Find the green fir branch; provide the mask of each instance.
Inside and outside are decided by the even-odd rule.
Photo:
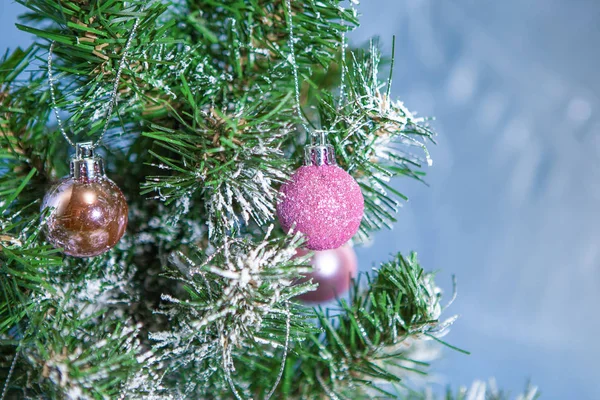
[[[288,390],[284,395],[305,398],[336,396],[340,398],[370,398],[378,393],[386,398],[397,397],[386,389],[386,384],[401,383],[403,378],[411,373],[426,374],[427,363],[412,359],[411,354],[416,343],[430,335],[436,337],[443,336],[457,316],[441,321],[441,292],[434,282],[434,274],[424,272],[413,253],[408,259],[399,254],[391,261],[383,264],[374,275],[367,275],[367,286],[363,287],[358,280],[351,290],[349,300],[339,299],[337,311],[316,309],[316,315],[324,334],[313,337],[309,345],[299,350],[301,358],[294,374],[288,377],[297,384],[283,384]]]
[[[169,330],[150,333],[155,355],[153,360],[161,371],[161,382],[155,382],[152,375],[140,375],[135,390],[129,396],[147,396],[154,393],[155,384],[176,388],[183,398],[209,396],[217,398],[232,396],[232,386],[246,398],[258,390],[266,392],[274,383],[274,374],[255,375],[260,370],[271,372],[272,363],[279,364],[287,343],[299,342],[316,329],[307,321],[309,314],[291,299],[315,287],[307,283],[300,285],[294,284],[300,273],[311,270],[305,265],[306,258],[293,258],[300,243],[299,238],[269,239],[268,235],[259,245],[247,240],[235,239],[219,248],[206,251],[173,254],[171,262],[174,267],[166,276],[176,283],[170,291],[162,294],[162,307],[157,312],[169,317]],[[248,366],[255,372],[252,383],[240,378]]]
[[[396,217],[401,201],[407,200],[406,196],[392,186],[391,179],[404,176],[421,181],[425,173],[420,169],[431,162],[427,148],[428,143],[434,143],[434,134],[428,126],[426,119],[417,116],[406,108],[402,102],[391,99],[389,95],[391,84],[391,72],[387,81],[380,81],[380,53],[375,42],[372,41],[368,50],[350,51],[351,62],[341,68],[347,68],[346,81],[347,92],[343,98],[326,92],[322,96],[318,104],[318,113],[322,128],[335,148],[339,165],[347,170],[359,181],[365,200],[365,213],[360,230],[362,240],[367,239],[370,234],[385,227],[390,228],[397,221]]]
[[[337,309],[309,309],[293,299],[316,285],[296,283],[297,277],[310,271],[306,258],[295,258],[301,238],[290,238],[271,224],[279,186],[301,161],[304,133],[294,109],[294,89],[285,2],[264,0],[104,1],[92,0],[18,0],[29,9],[17,26],[37,38],[31,49],[7,52],[0,63],[0,383],[4,380],[16,353],[20,355],[7,388],[14,398],[125,398],[132,399],[241,398],[353,398],[394,396],[391,386],[408,386],[403,377],[426,373],[428,362],[416,358],[419,342],[442,336],[454,319],[440,321],[440,294],[431,274],[422,271],[415,257],[398,256],[352,289],[349,300],[340,300]],[[367,204],[360,238],[394,223],[402,195],[389,181],[400,175],[422,180],[421,166],[429,161],[425,147],[434,140],[426,121],[389,98],[391,76],[386,83],[379,79],[380,56],[374,44],[367,50],[348,51],[348,65],[340,65],[342,35],[358,26],[357,13],[340,0],[291,1],[295,41],[293,45],[301,81],[301,100],[309,125],[328,131],[340,164],[359,181]],[[43,241],[44,216],[38,206],[50,183],[68,173],[68,148],[53,118],[46,63],[47,48],[55,40],[54,68],[56,101],[68,133],[79,140],[96,138],[108,122],[108,133],[99,152],[105,158],[107,173],[124,191],[130,208],[128,232],[114,249],[95,259],[67,258]],[[118,87],[117,103],[107,122],[105,114],[116,71],[136,19],[140,20]],[[341,68],[345,68],[345,101],[339,94]]]

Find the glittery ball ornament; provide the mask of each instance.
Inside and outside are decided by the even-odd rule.
[[[71,173],[53,186],[44,197],[42,209],[51,208],[50,214],[47,222],[47,238],[54,246],[62,248],[67,255],[78,257],[92,257],[104,253],[116,245],[125,232],[128,219],[128,208],[124,195],[115,183],[104,175],[103,160],[94,155],[92,142],[76,144],[76,153],[70,164]]]
[[[357,269],[357,258],[353,249],[347,244],[336,249],[321,251],[316,251],[310,261],[313,267],[313,271],[304,278],[301,279],[301,283],[312,279],[313,283],[319,283],[317,289],[303,294],[297,297],[304,302],[313,303],[326,302],[344,294],[350,287],[353,278],[356,277]],[[308,251],[300,248],[297,252],[297,256],[307,255]]]
[[[352,238],[359,228],[363,216],[364,206],[364,200],[359,185],[346,171],[336,165],[333,147],[329,145],[318,145],[306,147],[305,165],[301,167],[294,173],[289,182],[283,184],[280,190],[280,200],[277,205],[277,212],[280,224],[286,232],[292,228],[304,234],[306,239],[305,248],[312,250],[325,250],[338,248]]]

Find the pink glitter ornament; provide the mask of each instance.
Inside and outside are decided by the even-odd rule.
[[[290,182],[285,183],[280,189],[281,197],[276,209],[280,223],[284,230],[288,231],[293,227],[305,235],[307,241],[305,247],[311,250],[321,250],[336,249],[348,241],[358,230],[363,216],[364,206],[364,199],[358,183],[345,171],[336,165],[332,145],[307,146],[306,153],[306,165],[299,168],[291,178]]]
[[[307,275],[300,282],[308,281],[312,278],[313,283],[319,283],[318,289],[299,295],[298,298],[304,302],[323,302],[331,300],[346,293],[350,287],[352,278],[356,277],[357,269],[357,258],[353,249],[349,246],[345,245],[337,249],[322,251],[316,251],[311,259],[311,263],[314,268],[313,272]],[[307,255],[308,251],[300,248],[297,252],[297,256]]]

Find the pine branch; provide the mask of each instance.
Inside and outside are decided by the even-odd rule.
[[[59,398],[138,398],[149,399],[220,398],[303,398],[388,396],[386,384],[404,384],[404,375],[426,372],[426,362],[413,358],[418,341],[441,337],[453,320],[440,321],[440,294],[431,275],[423,272],[415,258],[398,256],[360,287],[355,285],[349,301],[340,301],[338,310],[310,310],[292,299],[314,286],[294,283],[299,274],[308,272],[307,259],[294,258],[300,239],[287,237],[280,229],[270,227],[278,188],[300,161],[303,141],[295,131],[300,122],[294,113],[289,41],[284,2],[263,0],[191,0],[179,2],[107,0],[20,0],[30,10],[19,27],[39,38],[32,49],[6,54],[0,67],[0,194],[4,202],[0,204],[0,281],[4,297],[0,303],[0,362],[3,367],[11,363],[17,348],[20,353],[11,386],[19,396]],[[386,86],[379,79],[379,55],[376,48],[348,53],[344,101],[338,92],[342,34],[358,25],[355,12],[336,0],[292,2],[292,18],[296,40],[293,46],[301,77],[303,107],[312,125],[328,131],[340,164],[359,180],[367,203],[361,237],[394,222],[399,200],[405,197],[388,183],[396,175],[422,179],[421,165],[428,160],[425,146],[434,136],[423,120],[389,97],[390,78]],[[39,201],[48,182],[67,173],[67,147],[53,123],[44,51],[56,40],[54,63],[57,91],[56,101],[68,129],[80,139],[95,138],[108,122],[105,156],[108,173],[125,192],[130,208],[129,230],[118,246],[103,256],[87,260],[63,257],[43,242]],[[126,41],[137,18],[140,24],[125,64],[114,114],[105,119],[109,94]],[[424,155],[410,154],[414,146]]]
[[[387,398],[396,396],[383,388],[385,383],[400,383],[403,377],[410,373],[424,374],[427,364],[411,358],[411,346],[425,338],[443,336],[457,316],[440,321],[441,310],[441,292],[434,282],[432,273],[425,273],[418,263],[414,253],[408,259],[399,254],[393,260],[382,265],[374,277],[367,276],[367,288],[361,288],[358,281],[350,292],[350,301],[339,300],[339,309],[334,313],[330,310],[315,310],[324,335],[313,336],[311,345],[299,349],[299,365],[289,377],[290,381],[282,386],[289,389],[283,394],[311,398],[325,396],[337,398],[369,398],[378,392]]]
[[[292,102],[293,82],[289,80],[288,41],[283,2],[259,1],[242,2],[236,1],[224,6],[218,2],[188,2],[189,14],[183,16],[178,9],[173,17],[179,18],[184,40],[195,44],[179,63],[185,63],[171,88],[177,101],[169,106],[169,120],[155,121],[144,135],[154,140],[155,147],[151,152],[156,161],[154,165],[161,169],[160,173],[149,177],[143,187],[143,194],[153,193],[168,203],[174,201],[200,203],[204,208],[204,217],[209,227],[208,233],[211,240],[221,240],[227,233],[245,231],[251,223],[260,226],[273,219],[277,188],[289,175],[289,160],[283,157],[282,143],[292,137],[291,126],[294,121]],[[352,13],[338,7],[336,1],[310,2],[297,3],[293,19],[298,28],[296,53],[300,54],[301,68],[307,72],[329,66],[335,57],[334,49],[339,45],[341,32],[348,30],[357,21]],[[318,35],[324,25],[331,28]],[[204,59],[197,53],[210,55]]]
[[[437,399],[450,400],[507,400],[511,399],[520,400],[535,400],[541,397],[538,388],[530,383],[527,384],[523,392],[514,396],[502,390],[498,389],[495,379],[490,379],[487,383],[482,381],[474,381],[469,388],[463,386],[454,391],[448,386],[445,396],[434,396],[429,390],[420,393],[414,392],[409,394],[404,398],[407,400],[433,400]]]
[[[233,111],[229,114],[224,114],[215,109],[211,109],[209,115],[199,110],[194,111],[196,118],[189,126],[182,117],[176,116],[182,127],[177,131],[153,125],[154,130],[143,134],[155,139],[155,143],[173,156],[161,155],[157,152],[151,152],[158,161],[159,168],[173,171],[171,176],[150,176],[143,186],[142,194],[156,192],[158,198],[169,204],[172,200],[188,201],[193,195],[204,204],[205,218],[208,222],[209,238],[221,237],[234,229],[238,231],[252,220],[260,226],[273,219],[275,201],[277,193],[274,186],[284,181],[289,173],[286,160],[282,156],[278,143],[289,130],[289,114],[281,110],[281,106],[288,98],[274,100],[264,98],[261,107]]]
[[[31,307],[32,296],[52,291],[46,280],[48,267],[57,266],[62,264],[57,250],[49,246],[39,243],[38,238],[42,229],[37,219],[24,216],[35,204],[19,209],[15,207],[16,199],[36,173],[34,168],[26,177],[21,180],[19,186],[10,188],[4,181],[2,186],[6,201],[0,202],[0,338],[5,337],[10,341],[13,337],[12,330],[19,325]]]
[[[360,230],[363,241],[372,233],[385,227],[392,228],[401,202],[408,199],[390,184],[391,179],[402,176],[422,180],[424,173],[420,170],[424,162],[431,164],[427,147],[427,143],[433,143],[434,134],[426,124],[427,120],[417,116],[406,108],[402,102],[390,99],[391,73],[386,83],[380,80],[380,54],[375,42],[371,42],[369,50],[349,53],[351,60],[346,77],[347,93],[343,99],[325,92],[317,105],[322,129],[328,133],[328,138],[335,147],[339,164],[349,171],[359,182],[365,199],[365,213]],[[416,147],[422,154],[411,152]],[[385,94],[380,90],[386,86]]]
[[[179,284],[169,293],[163,293],[160,313],[169,317],[170,325],[167,331],[150,333],[155,354],[153,361],[161,370],[159,383],[152,374],[138,376],[129,396],[161,395],[156,385],[174,388],[182,398],[201,397],[208,394],[212,397],[230,397],[233,392],[243,393],[243,397],[249,397],[253,391],[248,382],[239,379],[240,371],[251,365],[254,370],[253,382],[263,389],[274,384],[274,375],[256,376],[263,363],[277,362],[288,342],[293,343],[300,341],[315,329],[306,321],[308,314],[290,300],[296,296],[311,289],[310,284],[294,285],[295,280],[301,272],[310,270],[302,266],[306,259],[292,259],[299,241],[298,237],[287,240],[267,238],[259,245],[246,240],[234,239],[219,248],[187,255],[182,252],[173,255],[172,262],[175,267],[166,275]]]
[[[50,111],[48,107],[47,96],[40,96],[39,90],[44,78],[37,73],[32,71],[30,65],[36,56],[37,50],[32,47],[26,50],[18,49],[11,53],[7,53],[0,61],[0,198],[7,199],[15,209],[23,208],[40,197],[40,186],[48,181],[46,172],[49,168],[49,155],[54,147],[51,143],[52,135],[47,134],[46,123]],[[13,193],[23,182],[27,183],[18,190],[18,194],[9,197],[9,193]]]
[[[57,94],[56,105],[63,113],[64,123],[73,139],[81,141],[97,138],[107,122],[110,126],[105,144],[112,142],[122,148],[125,140],[130,141],[136,137],[139,124],[139,115],[156,104],[141,94],[150,91],[163,70],[164,61],[159,57],[164,47],[176,48],[176,44],[166,34],[172,26],[171,22],[156,26],[158,18],[166,11],[166,6],[160,2],[136,1],[132,2],[112,1],[96,7],[95,2],[30,0],[20,2],[34,12],[23,19],[38,24],[51,23],[49,27],[41,29],[26,25],[18,25],[19,28],[40,38],[37,47],[47,49],[52,41],[56,42],[53,58],[53,72]],[[140,20],[133,48],[129,53],[118,89],[119,98],[113,114],[106,116],[115,75],[122,57],[123,49],[136,19]],[[39,58],[44,86],[43,92],[48,97],[46,62],[45,58]],[[149,75],[148,70],[154,69],[156,65],[160,66]],[[50,110],[50,104],[44,108]]]
[[[136,338],[139,327],[131,326],[129,321],[97,324],[99,314],[87,316],[82,313],[82,309],[72,308],[68,294],[64,300],[49,307],[46,313],[31,319],[22,339],[23,357],[19,369],[24,368],[24,362],[34,369],[28,369],[28,374],[20,373],[15,375],[15,380],[10,384],[23,389],[27,397],[39,395],[61,398],[81,399],[86,398],[116,398],[121,390],[122,383],[139,368],[148,356],[140,346]]]

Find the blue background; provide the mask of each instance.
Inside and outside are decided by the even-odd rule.
[[[393,34],[397,39],[393,94],[422,115],[436,115],[434,126],[439,133],[438,146],[431,149],[434,165],[427,170],[429,187],[402,179],[394,185],[410,196],[392,233],[382,231],[371,246],[357,249],[362,270],[367,270],[396,251],[417,250],[426,269],[442,270],[437,277],[449,296],[452,273],[458,275],[459,298],[447,312],[461,315],[446,340],[473,353],[470,357],[446,349],[443,359],[434,364],[438,388],[447,383],[468,385],[474,380],[496,376],[499,386],[515,393],[524,387],[527,378],[540,387],[545,399],[600,399],[599,341],[600,233],[599,223],[600,183],[599,53],[600,33],[600,3],[594,0],[507,0],[500,2],[477,0],[367,0],[360,7],[363,25],[350,38],[359,45],[375,34],[381,36],[383,48],[389,53]],[[21,7],[7,0],[0,0],[0,50],[26,45],[32,40],[13,26]]]

